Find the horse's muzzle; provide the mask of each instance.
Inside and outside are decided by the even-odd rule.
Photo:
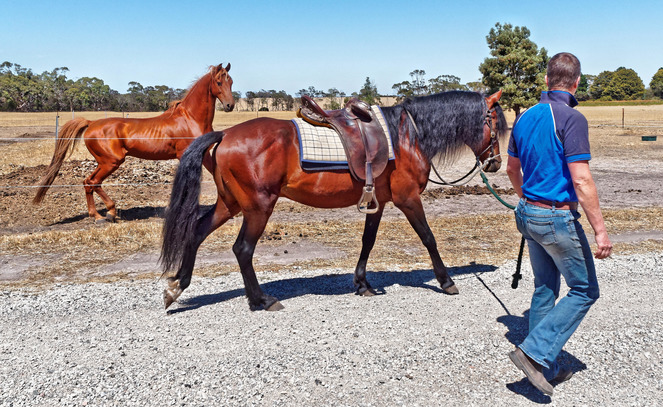
[[[496,157],[492,157],[487,160],[489,161],[487,164],[484,169],[484,172],[497,172],[501,167],[502,160],[500,156]]]

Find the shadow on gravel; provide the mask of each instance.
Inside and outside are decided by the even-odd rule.
[[[163,218],[165,207],[159,206],[146,206],[144,207],[135,207],[127,209],[118,209],[118,219],[121,221],[129,221],[144,220],[157,217],[158,218]],[[87,213],[63,219],[48,226],[63,225],[91,219]],[[108,211],[104,209],[100,209],[99,212],[104,217]]]
[[[263,291],[268,294],[276,297],[281,301],[305,295],[346,295],[355,291],[352,272],[344,274],[331,274],[305,278],[300,277],[272,281],[261,284]],[[380,296],[388,293],[388,287],[397,285],[411,287],[428,289],[442,294],[444,293],[439,286],[432,269],[424,270],[367,272],[367,278],[374,289]],[[245,295],[244,289],[236,289],[215,294],[208,294],[196,296],[178,301],[179,307],[167,312],[171,314],[193,310],[198,308],[219,303]],[[449,268],[448,271],[451,276],[491,272],[498,268],[492,265],[472,264],[467,266]]]
[[[505,315],[497,318],[497,322],[504,324],[509,330],[505,335],[506,339],[515,346],[523,342],[528,332],[529,311],[526,311],[523,316]],[[541,404],[550,404],[551,398],[541,393],[525,378],[517,382],[509,383],[505,386],[513,392],[529,399],[530,401]],[[575,373],[587,369],[587,365],[566,351],[562,350],[557,359],[558,363],[563,367],[571,370]],[[505,363],[510,363],[509,359],[505,356]],[[518,370],[514,365],[513,370]]]

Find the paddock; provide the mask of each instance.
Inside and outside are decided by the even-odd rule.
[[[175,164],[129,160],[107,182],[117,200],[120,222],[99,227],[88,219],[80,189],[89,158],[79,150],[52,189],[53,208],[32,207],[32,186],[52,155],[53,139],[32,140],[40,131],[0,127],[0,141],[7,152],[0,163],[0,355],[0,400],[9,405],[301,405],[498,405],[655,405],[663,392],[662,321],[659,311],[663,268],[663,205],[659,196],[663,178],[663,138],[643,142],[642,135],[661,135],[660,106],[642,107],[647,116],[622,127],[621,117],[602,119],[598,108],[586,108],[594,157],[591,164],[616,254],[597,265],[602,295],[565,349],[562,359],[576,372],[572,380],[556,387],[552,400],[535,391],[509,361],[506,353],[524,337],[532,284],[526,256],[520,288],[510,289],[519,240],[511,213],[484,190],[479,179],[462,188],[429,187],[424,194],[425,209],[442,256],[462,294],[447,297],[438,290],[427,254],[399,211],[388,207],[368,266],[371,283],[383,294],[370,298],[355,296],[352,281],[364,217],[353,208],[317,211],[286,201],[279,203],[256,252],[258,277],[265,290],[280,297],[287,309],[274,313],[248,311],[236,262],[230,249],[242,219],[232,221],[209,237],[201,251],[191,287],[168,314],[160,303],[163,285],[157,265],[161,220]],[[488,177],[508,202],[514,202],[504,170]],[[462,156],[454,167],[445,169],[443,175],[464,174],[468,169]],[[212,185],[203,190],[203,203],[213,203]]]

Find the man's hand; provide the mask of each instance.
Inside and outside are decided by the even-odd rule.
[[[604,233],[599,233],[595,235],[595,239],[598,247],[594,254],[595,258],[599,259],[603,259],[609,257],[612,252],[612,244],[606,232],[602,232]]]

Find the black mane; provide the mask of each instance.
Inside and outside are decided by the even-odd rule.
[[[392,135],[392,140],[395,150],[398,145],[398,140],[404,132],[404,124],[400,120],[405,108],[410,113],[416,124],[416,131],[409,119],[405,121],[409,127],[410,143],[418,142],[419,148],[429,161],[436,156],[446,162],[455,160],[464,145],[475,146],[481,142],[483,134],[484,119],[487,112],[487,107],[484,95],[476,92],[456,91],[450,91],[426,96],[409,98],[399,105],[382,108],[387,124]],[[498,121],[497,126],[499,137],[504,137],[507,130],[507,124],[500,106],[496,103]]]

